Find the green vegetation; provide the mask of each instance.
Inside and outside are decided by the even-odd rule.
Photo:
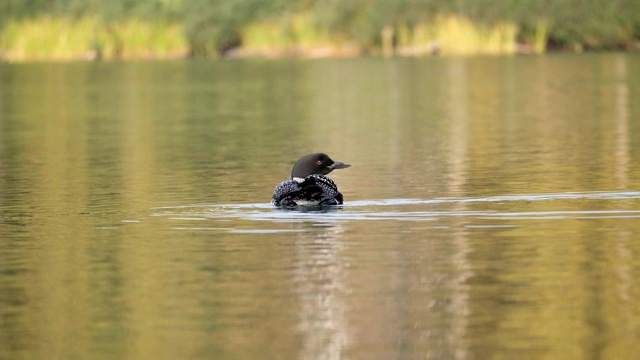
[[[640,32],[640,2],[636,0],[476,0],[472,1],[418,0],[275,0],[267,2],[258,0],[3,0],[0,4],[0,57],[10,61],[94,58],[110,59],[152,57],[157,58],[193,56],[203,57],[260,55],[335,56],[366,54],[402,55],[503,53],[528,52],[541,53],[551,48],[577,51],[596,49],[630,49],[639,47]]]
[[[86,16],[75,20],[68,17],[57,17],[46,16],[35,19],[27,19],[20,21],[9,21],[4,27],[0,41],[0,46],[4,51],[8,61],[94,59],[98,58],[111,59],[123,59],[153,57],[158,58],[185,57],[188,53],[189,47],[183,35],[182,26],[174,23],[155,23],[132,19],[112,24],[106,24],[93,17]]]

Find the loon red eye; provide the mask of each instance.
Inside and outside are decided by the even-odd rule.
[[[321,162],[323,161],[320,160],[316,161],[317,166],[318,165],[321,165],[323,163]]]

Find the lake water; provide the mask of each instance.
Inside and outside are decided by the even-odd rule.
[[[640,359],[640,62],[637,54],[608,54],[414,59],[258,60],[0,65],[0,359]],[[289,177],[291,166],[300,155],[320,151],[354,166],[330,174],[346,197],[344,207],[321,212],[283,211],[269,205],[274,186]]]

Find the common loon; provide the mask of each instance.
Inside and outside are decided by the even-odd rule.
[[[339,205],[343,204],[343,196],[338,190],[335,183],[325,175],[336,169],[350,168],[350,164],[333,161],[326,153],[313,153],[302,157],[294,164],[291,174],[291,180],[284,181],[277,185],[272,199],[272,205],[284,207],[311,206]]]

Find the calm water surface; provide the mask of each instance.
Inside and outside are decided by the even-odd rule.
[[[0,65],[0,359],[640,359],[640,101],[640,61],[636,54],[474,58],[137,62]],[[354,166],[331,174],[346,198],[344,207],[321,212],[282,211],[268,205],[275,184],[286,179],[297,156],[319,150]]]

